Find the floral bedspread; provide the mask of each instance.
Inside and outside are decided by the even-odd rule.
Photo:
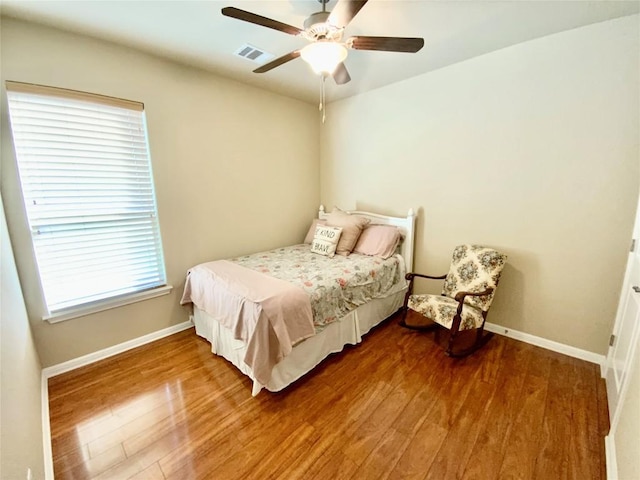
[[[340,318],[371,299],[383,297],[400,290],[406,286],[404,260],[397,254],[385,260],[381,258],[355,254],[347,256],[336,255],[331,258],[311,252],[309,244],[301,244],[230,259],[229,260],[245,267],[297,285],[308,293],[310,298],[316,332],[320,331],[327,325]]]

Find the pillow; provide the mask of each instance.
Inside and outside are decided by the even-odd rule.
[[[318,219],[314,219],[305,237],[304,243],[307,244],[311,244],[315,235],[317,225],[325,225],[327,221]]]
[[[353,252],[372,256],[379,256],[386,259],[394,254],[401,240],[401,233],[395,226],[387,225],[369,225],[363,230],[353,251]]]
[[[318,225],[311,245],[311,251],[315,253],[331,257],[335,255],[337,245],[341,236],[342,228],[323,225]]]
[[[364,217],[349,214],[341,210],[336,207],[326,218],[326,224],[328,225],[342,228],[342,234],[338,243],[336,253],[346,256],[349,255],[355,246],[364,227],[369,224],[370,220]]]

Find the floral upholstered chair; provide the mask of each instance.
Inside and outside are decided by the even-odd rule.
[[[447,328],[450,332],[446,354],[450,356],[465,356],[483,346],[493,334],[483,332],[486,319],[507,256],[487,247],[475,245],[459,245],[454,250],[451,265],[448,274],[439,276],[432,276],[416,273],[407,273],[406,278],[409,282],[409,287],[404,301],[403,314],[400,324],[405,327],[417,330],[431,330],[441,326]],[[444,279],[442,295],[413,294],[413,286],[415,278]],[[475,330],[475,340],[471,346],[462,350],[454,351],[454,341],[460,331]],[[412,325],[406,322],[411,310],[429,319],[427,325]]]

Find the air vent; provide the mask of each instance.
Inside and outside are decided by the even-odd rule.
[[[252,45],[248,44],[243,44],[239,49],[234,52],[235,55],[241,57],[245,59],[253,62],[262,64],[274,58],[274,55]]]

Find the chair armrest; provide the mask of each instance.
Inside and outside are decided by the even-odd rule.
[[[446,273],[445,275],[437,276],[430,276],[428,275],[411,272],[405,275],[405,279],[408,280],[413,280],[415,276],[416,277],[424,278],[429,279],[434,279],[439,280],[447,278],[446,277]]]
[[[481,296],[490,294],[494,289],[493,287],[489,287],[489,288],[482,292],[474,293],[476,292],[467,292],[463,291],[456,294],[454,298],[458,303],[457,311],[453,318],[452,325],[450,330],[454,336],[459,330],[461,322],[461,316],[464,303],[464,298],[467,296]]]
[[[441,280],[446,278],[446,275],[436,276],[431,276],[423,274],[416,273],[414,272],[410,272],[405,275],[405,279],[408,280],[408,286],[404,301],[402,307],[405,312],[407,311],[409,298],[413,291],[413,287],[414,279],[417,277],[429,279]]]
[[[486,290],[482,292],[474,293],[476,292],[458,292],[454,297],[457,302],[461,303],[463,302],[465,297],[468,296],[481,296],[488,295],[493,292],[494,289],[495,288],[491,287]]]

